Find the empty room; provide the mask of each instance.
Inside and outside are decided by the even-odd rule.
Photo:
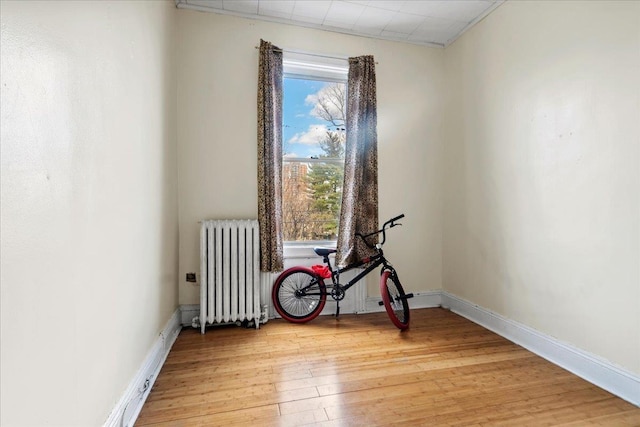
[[[573,425],[640,426],[640,1],[416,0],[403,1],[291,0],[24,1],[0,0],[1,59],[0,186],[0,426],[202,426]]]

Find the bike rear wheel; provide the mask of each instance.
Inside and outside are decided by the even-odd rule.
[[[285,271],[279,276],[274,284],[272,291],[272,299],[276,310],[280,316],[290,322],[297,323],[303,323],[311,320],[318,316],[324,307],[326,300],[326,288],[323,279],[318,276],[310,269],[303,267],[294,267]]]
[[[380,289],[383,302],[387,313],[393,324],[401,330],[405,330],[409,327],[410,313],[406,295],[396,275],[389,271],[384,271],[381,276],[380,283]]]

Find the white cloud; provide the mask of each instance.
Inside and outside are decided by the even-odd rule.
[[[296,133],[293,137],[289,139],[288,143],[293,144],[297,144],[316,145],[322,140],[326,137],[327,126],[320,124],[309,125],[308,131],[304,132]]]
[[[317,103],[319,99],[318,93],[319,94],[320,92],[319,90],[319,92],[312,94],[307,95],[305,99],[305,105],[311,106],[315,106]]]

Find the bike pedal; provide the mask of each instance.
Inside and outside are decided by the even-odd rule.
[[[412,293],[408,293],[410,294],[405,294],[404,298],[406,299],[413,298],[414,296],[414,294]]]
[[[383,306],[384,304],[384,302],[383,301],[379,301],[378,304],[379,306]]]

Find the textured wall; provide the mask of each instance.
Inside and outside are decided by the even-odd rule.
[[[2,2],[1,22],[1,271],[1,425],[6,426],[95,426],[104,423],[177,306],[177,244],[176,85],[174,51],[175,5],[169,2]]]
[[[179,180],[180,213],[180,275],[182,279],[188,271],[199,271],[198,221],[207,218],[257,218],[257,140],[256,120],[258,52],[255,48],[262,37],[283,48],[345,56],[372,54],[376,57],[378,108],[380,217],[383,221],[402,212],[406,214],[405,226],[396,228],[390,234],[386,252],[399,270],[404,287],[412,291],[439,289],[441,284],[441,187],[443,68],[443,50],[345,35],[221,15],[179,10],[178,94]],[[199,288],[180,280],[180,304],[198,303]],[[370,292],[376,296],[380,292],[372,285]]]
[[[447,109],[443,287],[450,292],[640,374],[640,174],[640,2],[534,2],[507,2],[445,51],[447,82],[450,96]]]

